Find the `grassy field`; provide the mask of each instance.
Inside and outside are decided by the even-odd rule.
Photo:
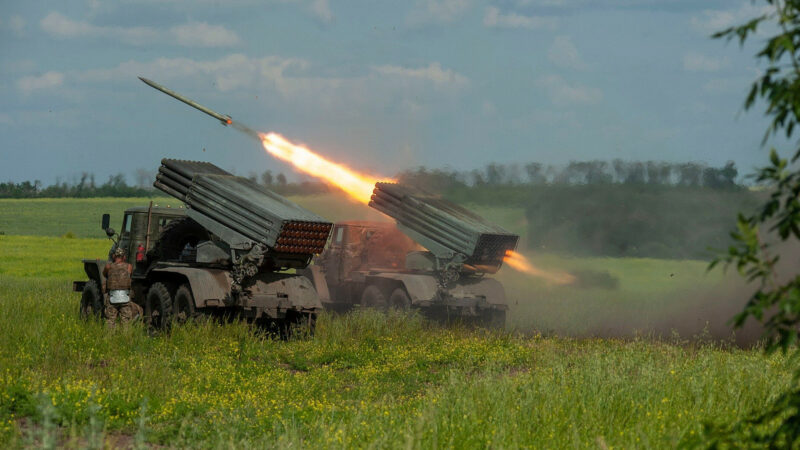
[[[147,206],[152,199],[155,204],[176,206],[181,203],[172,198],[102,198],[80,199],[0,199],[0,231],[8,235],[26,235],[61,236],[69,232],[80,238],[102,238],[106,236],[100,228],[100,218],[103,213],[110,213],[112,218],[111,226],[118,229],[122,220],[122,214],[126,208],[137,206]],[[345,199],[340,195],[329,194],[316,196],[290,197],[296,202],[331,221],[358,220],[387,221],[386,217],[366,206]],[[522,208],[512,208],[495,207],[491,208],[476,208],[477,212],[493,219],[510,230],[521,235],[525,235],[527,226]]]
[[[712,344],[681,346],[666,341],[595,339],[581,340],[462,329],[444,329],[412,316],[385,316],[365,312],[343,317],[322,317],[315,337],[284,342],[267,338],[245,324],[204,323],[176,328],[168,335],[149,338],[140,327],[109,331],[99,323],[82,323],[77,317],[77,295],[69,291],[70,281],[83,277],[74,254],[101,252],[107,243],[101,240],[0,236],[0,340],[0,445],[21,446],[52,442],[79,447],[104,441],[112,446],[146,442],[178,446],[312,446],[513,447],[524,445],[539,447],[610,446],[674,446],[699,436],[703,421],[730,421],[767,402],[791,376],[782,357],[765,358],[758,351],[721,348]]]
[[[70,292],[71,280],[84,279],[80,258],[106,255],[108,240],[12,235],[0,236],[0,447],[55,446],[82,447],[162,445],[181,447],[442,447],[471,448],[670,447],[702,443],[704,422],[728,423],[767,403],[791,381],[791,366],[782,356],[765,357],[757,350],[745,350],[707,340],[691,343],[670,334],[669,316],[678,324],[720,314],[705,302],[707,297],[719,301],[734,285],[719,274],[706,275],[703,262],[632,259],[576,259],[550,255],[529,255],[537,266],[583,274],[579,286],[556,286],[504,269],[498,274],[512,300],[508,331],[443,328],[411,315],[384,315],[363,311],[336,317],[322,315],[314,337],[285,341],[275,340],[242,323],[205,322],[174,328],[169,334],[150,337],[140,325],[116,330],[78,320],[78,294]],[[56,228],[67,224],[77,234],[75,222],[41,224],[40,235],[62,235]],[[122,209],[115,200],[97,201],[95,213],[112,212]],[[588,334],[632,336],[637,328],[645,334],[631,339],[562,337]],[[8,204],[0,203],[0,219],[8,222]],[[78,200],[58,207],[88,209]],[[661,330],[668,337],[656,340],[651,330]],[[520,218],[507,209],[508,223]]]
[[[714,336],[723,337],[730,334],[726,322],[745,301],[747,292],[733,279],[724,277],[718,272],[707,275],[704,262],[675,260],[592,258],[573,258],[539,253],[528,255],[537,266],[546,270],[561,270],[578,274],[581,282],[571,286],[557,286],[504,268],[497,276],[504,284],[514,309],[509,321],[514,328],[573,335],[630,336],[637,330],[647,333],[654,331],[668,336],[676,328],[686,337],[710,331]],[[130,199],[100,198],[96,199],[64,199],[0,200],[0,230],[7,235],[61,236],[70,233],[79,238],[105,238],[99,227],[100,215],[105,212],[112,213],[112,226],[119,228],[124,208],[148,204],[150,198]],[[291,198],[332,221],[351,220],[385,220],[384,216],[365,206],[351,202],[336,194]],[[471,208],[523,237],[523,249],[528,226],[522,208],[473,206]],[[105,246],[91,247],[74,241],[75,255],[92,258],[105,256]],[[26,248],[15,252],[17,258],[24,258],[35,250]],[[155,204],[175,204],[166,198],[155,198]],[[79,252],[78,248],[94,248],[90,251]]]

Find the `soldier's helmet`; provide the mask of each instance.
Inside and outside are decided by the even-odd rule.
[[[121,248],[117,248],[114,252],[113,254],[113,258],[125,258],[126,254],[125,250]]]

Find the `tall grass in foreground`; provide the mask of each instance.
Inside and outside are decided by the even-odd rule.
[[[78,294],[70,292],[71,280],[83,279],[80,257],[104,257],[108,240],[0,236],[0,447],[41,446],[134,446],[154,443],[180,447],[398,447],[478,447],[671,446],[693,442],[705,421],[729,422],[763,406],[788,382],[791,373],[784,358],[708,344],[689,346],[668,341],[575,340],[436,326],[413,315],[382,315],[364,311],[337,317],[323,315],[313,338],[277,341],[244,323],[203,322],[173,328],[171,332],[150,338],[140,325],[108,331],[103,324],[78,320]],[[606,264],[621,280],[620,297],[606,300],[635,307],[637,298],[645,305],[647,276],[669,271],[672,285],[694,266],[674,262],[615,260],[573,260],[570,264]],[[548,313],[578,314],[584,320],[597,304],[583,305],[596,291],[548,291],[517,278],[505,281],[514,291],[571,301]],[[513,305],[512,313],[543,314],[542,307]]]
[[[790,372],[781,356],[763,357],[759,352],[718,348],[710,344],[690,347],[662,342],[525,338],[506,333],[434,326],[413,315],[383,315],[365,311],[338,317],[322,315],[315,336],[286,342],[273,339],[244,323],[202,322],[174,328],[169,333],[149,338],[140,325],[109,331],[99,322],[81,322],[77,317],[77,295],[69,292],[69,279],[62,276],[34,278],[0,274],[0,446],[60,444],[78,446],[155,443],[189,447],[250,446],[285,447],[314,446],[510,447],[637,446],[671,446],[690,441],[702,431],[702,421],[729,421],[742,416],[748,409],[762,406],[788,381]]]

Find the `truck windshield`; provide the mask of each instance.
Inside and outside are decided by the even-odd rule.
[[[132,221],[131,214],[127,214],[124,216],[122,228],[122,233],[126,234],[130,232],[131,228]]]

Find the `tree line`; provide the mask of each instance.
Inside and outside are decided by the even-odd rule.
[[[612,184],[631,185],[700,187],[716,189],[732,189],[738,186],[738,170],[732,161],[718,168],[695,162],[675,163],[652,161],[625,161],[617,159],[612,161],[574,161],[564,165],[550,165],[534,162],[522,165],[491,163],[480,169],[461,171],[420,167],[402,172],[396,178],[402,182],[433,192],[456,197],[465,190],[549,185],[577,186],[586,185],[608,185]],[[86,172],[72,182],[60,181],[46,187],[40,180],[0,183],[0,198],[119,197],[148,197],[156,194],[151,185],[155,172],[140,169],[135,172],[136,183],[129,185],[123,173],[110,176],[103,184],[97,183],[94,174]],[[245,177],[282,195],[313,195],[332,191],[327,185],[318,181],[304,181],[290,182],[284,174],[267,170],[260,174],[252,172]]]
[[[467,186],[473,187],[534,185],[565,185],[570,186],[619,184],[634,185],[704,187],[715,189],[735,188],[739,185],[737,168],[732,160],[721,167],[712,167],[704,163],[694,162],[674,163],[659,161],[627,161],[616,159],[611,161],[598,160],[586,161],[573,161],[565,165],[547,165],[535,162],[522,165],[490,163],[483,168],[470,171],[453,171],[421,167],[403,172],[398,177],[401,181],[439,192]]]

